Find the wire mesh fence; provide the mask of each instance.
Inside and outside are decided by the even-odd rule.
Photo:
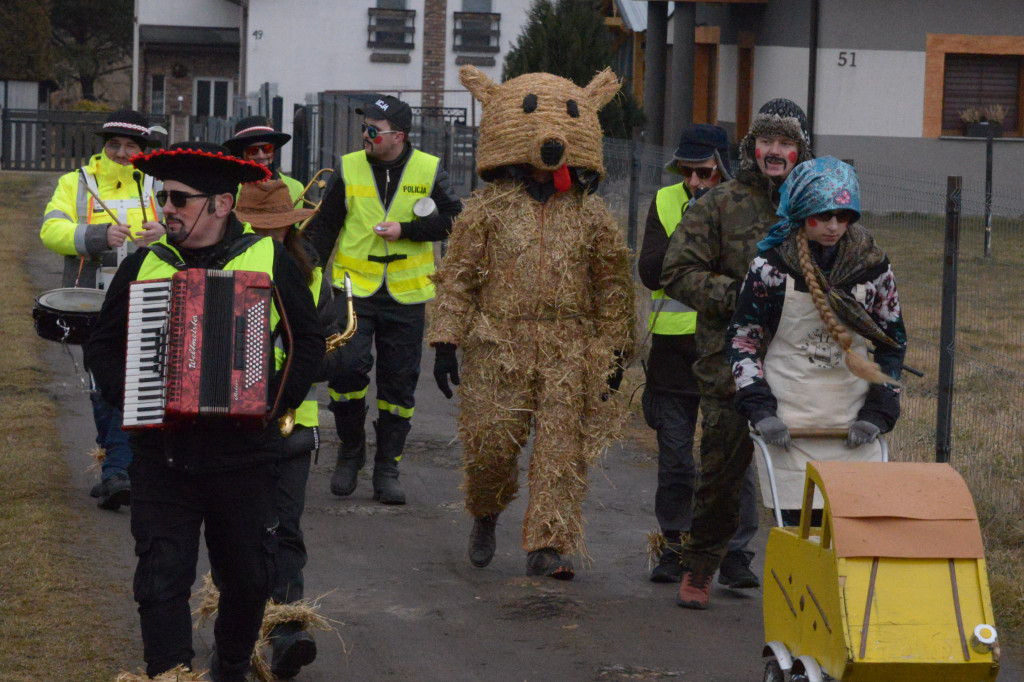
[[[991,196],[991,221],[985,221],[985,179],[968,177],[963,184],[955,345],[945,350],[955,356],[955,370],[951,462],[965,477],[993,515],[1020,515],[1024,510],[1024,402],[1021,398],[1024,372],[1024,190]],[[923,170],[857,163],[861,185],[862,221],[892,260],[898,283],[909,339],[906,364],[922,372],[922,378],[905,372],[901,417],[889,440],[893,460],[934,461],[936,453],[941,307],[945,230],[946,178]],[[599,190],[637,249],[650,204],[657,190],[680,179],[662,170],[673,149],[606,139],[604,161],[608,176]],[[637,282],[638,319],[645,322],[650,303],[646,290]]]

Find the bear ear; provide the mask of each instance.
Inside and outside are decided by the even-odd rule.
[[[599,110],[612,100],[619,90],[621,85],[618,79],[610,68],[606,68],[598,73],[584,89],[587,96],[594,104],[597,109]]]
[[[461,82],[479,102],[486,103],[499,88],[493,81],[477,68],[471,65],[465,65],[460,69],[459,76]]]

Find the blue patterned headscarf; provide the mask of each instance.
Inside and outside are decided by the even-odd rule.
[[[777,215],[782,219],[771,227],[766,237],[758,244],[759,252],[763,253],[785,240],[792,231],[801,227],[805,218],[820,213],[838,210],[853,210],[860,218],[859,181],[853,167],[833,157],[828,156],[806,161],[797,165],[780,188],[781,197]]]

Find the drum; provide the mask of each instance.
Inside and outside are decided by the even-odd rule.
[[[105,293],[99,289],[81,288],[61,288],[45,292],[36,299],[33,311],[34,326],[38,335],[47,340],[71,344],[82,344],[87,341],[93,328],[98,320]]]

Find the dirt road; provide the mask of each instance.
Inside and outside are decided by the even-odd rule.
[[[296,678],[308,682],[349,680],[500,681],[671,679],[708,682],[761,679],[761,591],[713,589],[711,609],[702,613],[675,606],[675,586],[649,583],[644,535],[654,527],[655,453],[631,442],[617,444],[591,475],[592,490],[585,507],[591,565],[578,565],[574,582],[526,577],[520,531],[524,502],[518,499],[499,520],[497,556],[487,569],[473,569],[465,553],[471,521],[461,505],[460,444],[454,440],[457,400],[446,401],[435,386],[430,371],[433,353],[426,351],[408,448],[401,465],[401,479],[409,501],[405,507],[388,507],[372,501],[368,472],[351,498],[338,499],[329,492],[329,477],[337,442],[330,413],[322,411],[325,443],[309,480],[304,524],[310,556],[306,574],[306,597],[320,596],[321,612],[333,621],[338,632],[318,634],[319,657]],[[61,401],[64,416],[58,435],[74,480],[68,502],[82,515],[82,559],[102,562],[112,575],[123,576],[122,609],[112,636],[130,639],[122,670],[134,670],[144,663],[131,587],[134,556],[127,509],[114,513],[97,510],[87,490],[98,479],[85,473],[94,432],[89,405],[67,356],[51,343],[47,352],[56,378],[49,390]],[[59,286],[58,259],[44,252],[30,255],[40,291]],[[205,626],[196,636],[197,665],[203,666],[213,631]],[[761,573],[765,530],[755,540],[755,571]],[[1008,669],[1000,679],[1021,679]],[[525,457],[520,472],[525,481]]]

